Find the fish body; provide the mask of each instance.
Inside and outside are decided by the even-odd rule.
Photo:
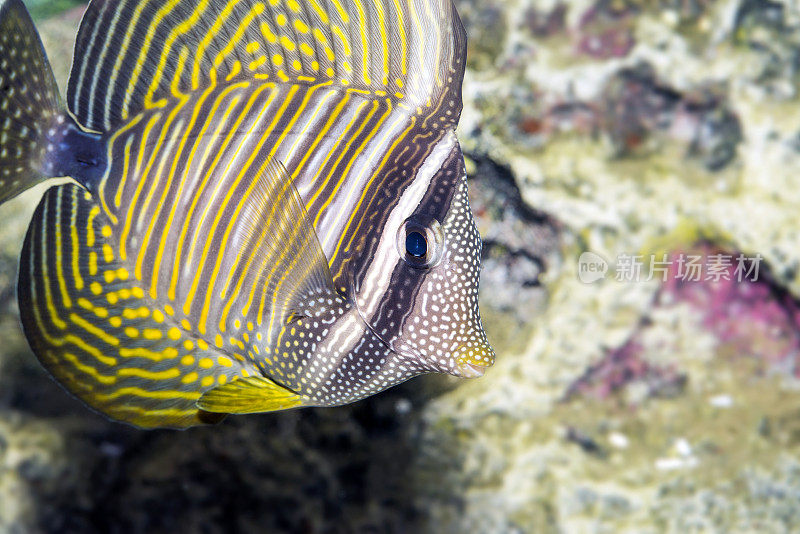
[[[37,357],[64,387],[109,417],[145,427],[184,427],[215,420],[221,415],[350,403],[427,371],[478,377],[494,360],[482,329],[477,305],[480,241],[468,204],[463,157],[454,132],[461,109],[460,90],[465,50],[465,34],[450,0],[250,1],[92,1],[82,22],[64,110],[32,23],[19,0],[0,2],[0,54],[9,58],[0,69],[1,126],[7,121],[0,147],[15,157],[0,156],[0,202],[48,177],[71,176],[75,182],[49,188],[32,219],[20,260],[19,299],[24,331]],[[36,60],[23,68],[22,55]]]

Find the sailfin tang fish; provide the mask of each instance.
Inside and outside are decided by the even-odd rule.
[[[443,372],[465,377],[479,376],[495,360],[480,323],[477,300],[481,242],[469,208],[463,156],[454,132],[461,112],[461,89],[466,49],[466,36],[451,0],[92,0],[81,23],[64,106],[31,19],[20,0],[0,0],[0,202],[50,177],[69,176],[74,181],[48,189],[29,226],[20,261],[18,293],[24,333],[39,360],[64,387],[104,415],[142,427],[185,427],[219,420],[223,415],[350,403],[425,372]]]

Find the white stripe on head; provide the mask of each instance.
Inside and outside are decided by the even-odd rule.
[[[399,259],[396,247],[397,230],[401,225],[417,208],[427,192],[434,177],[457,144],[454,132],[450,131],[435,146],[418,171],[412,183],[405,191],[391,212],[383,229],[378,247],[368,268],[356,300],[360,313],[368,321],[372,318],[388,288],[392,273]]]

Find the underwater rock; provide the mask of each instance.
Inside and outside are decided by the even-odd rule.
[[[459,3],[458,7],[462,22],[469,35],[476,37],[468,39],[468,66],[475,68],[491,68],[501,53],[507,37],[507,25],[506,18],[508,14],[503,3],[499,2],[482,0],[476,1],[467,0]]]
[[[96,482],[91,495],[92,509],[65,509],[65,515],[80,531],[157,532],[399,532],[413,527],[419,514],[409,500],[402,498],[412,492],[406,470],[413,454],[410,427],[418,400],[409,401],[402,387],[371,402],[335,410],[308,410],[242,418],[232,418],[216,427],[191,429],[185,432],[143,431],[103,432],[104,445],[95,445],[96,463],[90,474]]]
[[[558,3],[550,9],[540,9],[538,5],[533,5],[527,8],[525,12],[525,25],[530,32],[536,37],[542,38],[556,35],[564,31],[566,27],[566,22],[567,6],[562,3]]]
[[[610,0],[599,0],[596,4],[583,13],[578,24],[578,41],[576,45],[577,52],[591,57],[595,59],[606,59],[616,57],[624,57],[629,53],[635,44],[635,40],[633,31],[635,14],[638,10],[632,2],[621,2]]]
[[[796,298],[774,282],[774,278],[760,256],[729,250],[707,243],[702,243],[694,247],[672,251],[663,255],[670,262],[663,274],[663,282],[655,296],[651,311],[644,316],[632,335],[623,345],[608,352],[567,389],[564,399],[569,400],[578,395],[603,399],[633,386],[639,388],[637,402],[654,397],[673,397],[680,394],[686,386],[687,375],[673,366],[663,366],[652,360],[652,355],[681,348],[673,341],[649,334],[656,318],[679,313],[689,313],[703,330],[712,337],[716,354],[734,363],[736,359],[751,359],[750,370],[757,376],[782,374],[788,378],[800,378],[800,368],[797,359],[800,354],[800,307]]]
[[[771,98],[784,99],[795,99],[798,95],[798,86],[800,82],[800,21],[797,4],[767,0],[744,0],[739,5],[734,17],[733,42],[740,46],[747,47],[760,60],[746,76],[756,82],[762,91]]]
[[[59,507],[67,491],[74,490],[78,476],[75,465],[70,465],[63,436],[44,422],[34,420],[17,412],[2,412],[0,416],[0,531],[14,533],[36,532]]]
[[[632,385],[639,385],[644,390],[635,401],[640,402],[646,398],[661,397],[673,397],[681,394],[686,382],[686,375],[672,368],[658,366],[646,360],[641,354],[646,350],[635,341],[631,340],[621,347],[609,352],[601,361],[593,365],[567,389],[564,400],[571,400],[574,396],[579,395],[603,399]]]
[[[698,90],[693,94],[683,94],[657,80],[653,67],[646,64],[639,64],[632,68],[622,70],[609,80],[603,99],[604,128],[608,135],[618,157],[630,157],[660,150],[654,137],[659,136],[686,143],[685,153],[687,157],[699,158],[708,170],[716,172],[732,161],[736,154],[736,145],[742,141],[741,127],[735,114],[726,107],[723,99],[709,91]]]
[[[800,306],[796,297],[777,284],[769,268],[758,254],[745,254],[739,251],[730,251],[707,243],[686,251],[676,251],[670,254],[674,257],[704,257],[712,260],[706,268],[714,270],[703,272],[701,282],[682,281],[677,275],[678,265],[673,265],[654,305],[655,308],[686,305],[700,322],[704,330],[716,338],[718,352],[732,358],[753,359],[757,365],[753,370],[760,375],[774,375],[777,371],[791,378],[800,378]]]

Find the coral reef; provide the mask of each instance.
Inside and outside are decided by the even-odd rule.
[[[796,395],[798,252],[790,229],[796,227],[791,179],[800,168],[797,147],[797,86],[796,39],[800,13],[792,2],[510,2],[506,4],[505,45],[500,53],[471,60],[461,141],[469,151],[509,170],[526,204],[557,221],[560,262],[539,277],[547,308],[531,310],[529,343],[515,355],[506,350],[487,379],[465,385],[430,402],[424,411],[426,454],[418,458],[417,476],[429,483],[428,471],[437,472],[437,486],[421,484],[428,528],[441,531],[512,532],[583,531],[783,531],[797,529],[797,516],[788,510],[798,489],[791,481],[799,461],[792,420],[800,405]],[[677,283],[677,263],[651,277],[645,267],[637,278],[619,276],[624,258],[660,259],[664,256],[728,257],[723,278]],[[578,280],[579,256],[588,250],[607,262],[607,273],[588,285]],[[733,281],[736,257],[759,255],[762,270],[757,280]]]

